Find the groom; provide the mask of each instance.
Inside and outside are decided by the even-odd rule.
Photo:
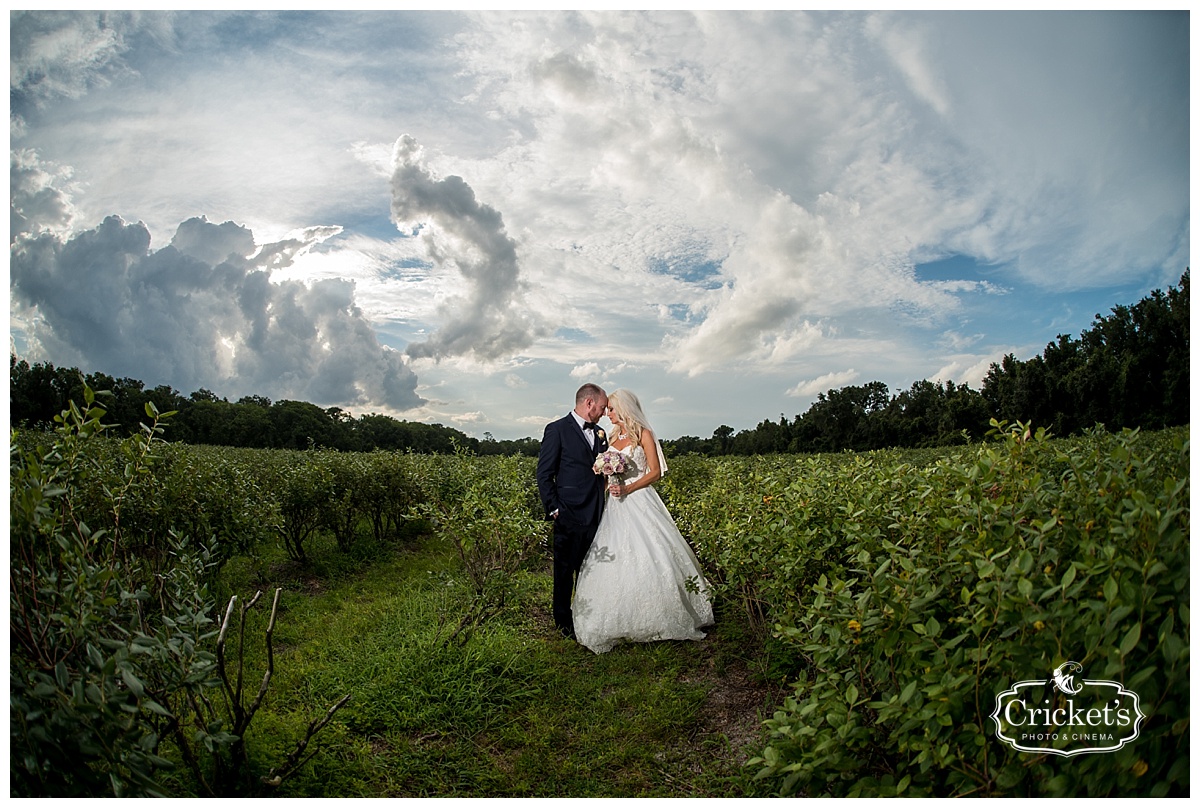
[[[564,636],[575,639],[571,603],[573,587],[584,557],[598,528],[605,500],[604,477],[593,472],[595,457],[609,448],[606,435],[595,422],[606,410],[608,401],[605,390],[588,382],[576,392],[575,409],[562,418],[547,425],[542,439],[536,474],[539,492],[547,518],[553,520],[553,614],[556,626]]]

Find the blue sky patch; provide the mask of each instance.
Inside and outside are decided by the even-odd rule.
[[[647,259],[647,266],[651,272],[673,276],[683,281],[708,289],[720,288],[723,284],[721,277],[722,262],[711,260],[698,261],[685,258],[668,260],[657,256],[653,256]]]

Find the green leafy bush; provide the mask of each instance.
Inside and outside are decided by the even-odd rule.
[[[211,687],[212,655],[201,649],[211,627],[210,602],[204,582],[213,556],[167,533],[148,542],[132,542],[121,515],[149,472],[159,430],[156,412],[148,405],[152,426],[116,446],[127,461],[116,474],[98,448],[104,411],[85,387],[85,411],[73,405],[56,419],[59,425],[51,445],[29,448],[13,437],[10,464],[10,531],[12,546],[10,584],[10,792],[20,796],[162,795],[157,772],[172,764],[158,752],[169,716],[165,695]],[[145,560],[129,550],[131,544],[148,544],[168,550],[169,560]],[[91,527],[85,517],[100,519],[106,527]]]
[[[412,453],[377,451],[361,457],[366,468],[358,483],[361,500],[360,509],[369,522],[375,542],[381,542],[400,535],[402,525],[411,515],[413,508],[423,499],[423,493],[412,467]]]
[[[758,564],[769,571],[754,584],[780,639],[793,648],[798,662],[795,692],[767,723],[771,741],[753,763],[781,794],[852,796],[924,795],[1101,796],[1159,796],[1188,794],[1189,474],[1186,429],[1154,436],[1092,432],[1084,440],[1053,441],[1023,425],[996,425],[1002,440],[922,468],[858,457],[828,477],[812,466],[792,480],[757,480],[765,513],[747,530],[709,542],[745,568]],[[1043,678],[1067,659],[1077,661],[1095,678],[1116,680],[1138,693],[1147,718],[1136,741],[1113,753],[1066,758],[1018,753],[995,739],[989,719],[997,694],[1019,680]]]
[[[429,489],[441,495],[420,504],[417,509],[434,527],[438,534],[452,542],[458,553],[474,598],[448,640],[466,641],[477,626],[503,609],[518,585],[517,572],[545,546],[550,534],[549,523],[542,518],[542,509],[535,487],[531,487],[534,459],[519,456],[474,458],[461,454],[425,463],[440,472]]]
[[[73,403],[59,418],[54,437],[13,434],[10,461],[10,638],[10,791],[13,796],[163,796],[174,790],[216,795],[253,793],[257,788],[247,764],[244,734],[266,693],[273,668],[270,637],[276,611],[267,630],[267,668],[256,696],[248,702],[242,699],[244,619],[229,632],[234,600],[221,627],[214,625],[209,582],[225,557],[176,533],[179,524],[234,538],[244,529],[255,539],[254,484],[239,492],[227,488],[236,478],[177,454],[160,441],[159,414],[148,404],[149,425],[140,434],[118,442],[103,439],[105,410],[96,404],[96,394],[85,386],[83,411]],[[267,773],[272,786],[294,773],[310,740],[349,698],[347,694],[312,725],[287,759]],[[224,654],[228,634],[237,644],[236,662],[227,666]],[[164,772],[183,770],[166,787]],[[164,449],[175,462],[159,466]]]

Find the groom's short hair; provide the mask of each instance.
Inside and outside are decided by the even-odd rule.
[[[597,398],[603,395],[603,390],[597,385],[593,383],[585,383],[576,391],[575,402],[577,406],[589,398]]]

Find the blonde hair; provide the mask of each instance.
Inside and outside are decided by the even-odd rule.
[[[651,430],[636,394],[626,389],[619,389],[613,391],[608,397],[608,402],[627,434],[634,444],[640,444],[642,430]]]

